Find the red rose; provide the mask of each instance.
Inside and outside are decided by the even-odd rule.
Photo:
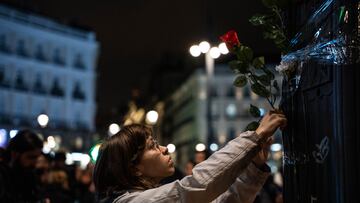
[[[220,39],[224,42],[225,42],[226,45],[229,50],[233,50],[234,48],[235,47],[240,46],[240,41],[239,43],[238,37],[236,31],[232,30],[229,31],[225,34],[221,36],[220,35]]]

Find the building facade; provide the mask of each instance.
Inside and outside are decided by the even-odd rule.
[[[205,144],[210,152],[210,145],[213,151],[216,147],[220,148],[228,141],[234,138],[245,129],[248,123],[255,120],[249,113],[250,104],[252,104],[265,109],[259,109],[264,113],[269,106],[265,99],[260,98],[251,91],[249,86],[242,88],[238,88],[234,87],[233,83],[235,76],[227,65],[216,65],[214,74],[211,79],[210,85],[208,85],[208,78],[204,70],[199,69],[192,74],[169,98],[165,103],[165,113],[162,125],[163,127],[162,138],[164,143],[172,143],[176,145],[177,155],[177,160],[180,165],[184,165],[192,156],[195,152],[196,144],[201,143]],[[209,139],[211,133],[213,138]],[[213,130],[210,133],[209,129]]]
[[[46,128],[41,129],[49,134],[56,134],[62,136],[63,143],[70,140],[66,136],[78,136],[80,140],[86,139],[87,135],[95,130],[94,120],[96,111],[95,95],[96,83],[96,68],[99,45],[95,38],[95,33],[88,31],[84,31],[60,24],[50,19],[33,14],[24,13],[12,8],[0,5],[0,126],[8,139],[11,131],[26,128],[40,129],[37,118],[41,113],[49,116],[49,122]]]

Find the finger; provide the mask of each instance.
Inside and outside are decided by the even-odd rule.
[[[281,126],[279,127],[284,128],[287,126],[287,122],[288,122],[286,118],[285,118],[281,120]]]
[[[281,113],[274,113],[271,115],[275,116],[285,118],[285,115]]]

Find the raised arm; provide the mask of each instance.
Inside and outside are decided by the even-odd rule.
[[[251,182],[256,175],[256,171],[252,169],[253,165],[248,166],[261,149],[261,144],[265,142],[279,126],[282,126],[286,120],[282,119],[279,120],[274,118],[269,119],[265,117],[274,117],[267,114],[264,118],[265,122],[271,122],[271,125],[259,125],[260,130],[259,134],[253,131],[245,132],[230,142],[220,150],[216,152],[205,161],[197,165],[193,170],[193,175],[186,177],[179,181],[164,185],[160,187],[143,191],[126,193],[115,199],[115,202],[129,202],[133,203],[152,202],[185,202],[198,203],[210,202],[214,200],[228,189],[235,181],[238,178],[243,185]],[[247,192],[252,191],[255,195],[260,186],[256,186],[255,189],[248,188]],[[239,175],[243,172],[244,176]],[[245,169],[250,169],[245,171]]]

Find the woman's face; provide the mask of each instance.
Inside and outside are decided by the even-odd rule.
[[[154,180],[159,182],[160,180],[173,174],[175,170],[174,168],[174,164],[168,152],[166,147],[158,145],[156,141],[151,137],[150,136],[147,140],[145,149],[143,154],[138,165],[136,165],[136,167],[141,174],[145,177],[150,178]]]

